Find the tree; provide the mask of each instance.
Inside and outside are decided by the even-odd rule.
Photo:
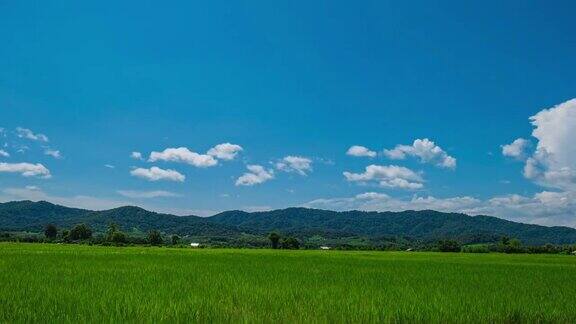
[[[111,242],[117,244],[122,244],[127,242],[127,236],[124,232],[120,231],[119,226],[115,223],[110,223],[107,230],[106,235],[106,240],[107,242]]]
[[[72,240],[83,240],[88,239],[92,237],[92,230],[85,224],[80,224],[75,226],[70,230],[69,234],[69,238]]]
[[[272,242],[271,243],[273,249],[278,249],[279,245],[279,242],[281,238],[280,234],[279,234],[276,232],[272,232],[268,235],[268,239]]]
[[[171,239],[172,243],[172,245],[176,245],[179,244],[181,239],[180,236],[176,235],[172,235]]]
[[[127,242],[127,237],[125,233],[121,231],[116,231],[112,234],[111,241],[112,242],[116,244],[122,244]]]
[[[300,243],[296,238],[292,237],[286,237],[282,242],[282,248],[285,249],[299,249],[300,245]]]
[[[439,240],[437,246],[438,244],[438,250],[442,252],[459,252],[461,251],[461,247],[460,243],[454,240]]]
[[[62,238],[65,242],[69,242],[70,240],[70,231],[65,229],[62,232]]]
[[[47,224],[44,231],[44,235],[49,239],[54,239],[57,237],[58,231],[56,226],[52,224]]]
[[[148,242],[152,245],[161,245],[163,242],[161,234],[158,230],[151,230],[148,234]]]
[[[118,225],[114,223],[110,223],[108,226],[106,238],[106,240],[112,242],[114,234],[119,231],[119,229]]]
[[[514,238],[510,240],[506,250],[506,253],[519,253],[523,252],[522,245],[521,241],[519,239],[515,238]]]

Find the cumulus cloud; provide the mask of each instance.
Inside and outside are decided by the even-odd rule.
[[[43,165],[39,163],[34,164],[30,163],[0,163],[0,172],[11,173],[18,173],[25,177],[29,177],[50,178],[51,176],[50,171]]]
[[[552,225],[560,225],[576,227],[576,192],[556,192],[542,191],[530,197],[518,195],[505,195],[483,200],[468,196],[441,198],[430,196],[422,197],[414,196],[407,199],[393,198],[385,194],[370,192],[350,197],[339,198],[317,199],[304,204],[305,207],[343,211],[348,210],[381,211],[428,210],[463,213],[470,215],[485,215],[494,216],[514,221],[551,226]]]
[[[41,142],[48,142],[49,140],[47,136],[43,134],[37,133],[35,133],[31,130],[26,128],[18,127],[16,129],[16,133],[18,137]]]
[[[518,138],[511,143],[501,146],[503,155],[509,157],[520,160],[525,160],[527,155],[527,150],[531,145],[530,141],[522,138]]]
[[[384,150],[384,155],[391,159],[400,160],[405,159],[407,156],[418,157],[422,163],[430,163],[442,168],[451,169],[455,169],[457,162],[455,158],[447,154],[442,148],[438,146],[432,141],[426,138],[422,139],[416,139],[412,145],[397,145],[394,149],[388,150]]]
[[[10,157],[10,154],[4,150],[1,150],[0,148],[0,157]]]
[[[160,190],[154,191],[146,191],[124,190],[118,190],[117,193],[125,197],[137,199],[149,199],[163,197],[177,197],[181,195],[172,192]]]
[[[205,154],[200,154],[193,152],[188,149],[184,147],[178,148],[168,148],[161,152],[151,152],[149,160],[150,162],[163,161],[168,161],[175,162],[186,163],[193,166],[198,167],[204,168],[214,166],[218,164],[218,162],[213,156]]]
[[[270,169],[271,170],[266,170],[263,166],[259,165],[248,165],[247,168],[249,172],[245,173],[241,176],[235,182],[236,186],[251,186],[263,183],[270,180],[274,178],[274,171]]]
[[[371,158],[376,157],[377,153],[363,146],[355,145],[350,147],[346,153],[346,154],[350,156],[361,157],[369,157]]]
[[[296,156],[287,156],[275,163],[275,167],[279,170],[285,172],[292,172],[297,173],[303,176],[306,176],[308,172],[313,172],[312,165],[312,160],[308,158],[304,157]]]
[[[381,187],[405,189],[419,189],[423,187],[424,180],[422,178],[419,174],[407,168],[394,165],[385,166],[375,165],[368,165],[363,173],[358,173],[344,172],[343,174],[347,181],[363,183],[376,183]]]
[[[227,160],[232,160],[236,157],[239,152],[243,151],[243,148],[239,145],[228,143],[223,143],[217,145],[209,150],[206,154],[214,157],[218,159]]]
[[[135,151],[133,152],[131,152],[130,157],[133,159],[139,160],[143,160],[143,158],[142,153]]]
[[[576,137],[576,99],[572,99],[549,109],[545,109],[530,118],[531,123],[535,127],[531,135],[537,139],[537,143],[535,152],[526,161],[524,169],[524,176],[533,180],[537,183],[546,187],[572,191],[576,190],[576,145],[573,144]]]
[[[62,157],[62,156],[59,150],[55,150],[47,148],[46,150],[45,148],[44,154],[52,157],[56,159],[61,159]]]
[[[158,167],[152,167],[148,169],[144,168],[136,168],[129,173],[133,176],[145,179],[149,181],[157,181],[161,180],[181,182],[185,181],[185,176],[177,171],[169,169],[162,169]]]

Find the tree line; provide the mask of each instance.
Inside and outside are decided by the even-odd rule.
[[[0,241],[71,243],[93,244],[121,246],[127,245],[183,246],[186,242],[190,243],[190,239],[176,235],[164,235],[158,230],[151,230],[146,233],[130,235],[125,232],[115,223],[110,223],[104,232],[95,233],[87,224],[78,224],[70,228],[59,228],[53,224],[49,224],[44,227],[43,236],[12,233],[0,233]],[[548,244],[536,246],[532,245],[524,245],[519,239],[502,236],[496,243],[464,244],[457,240],[447,239],[429,242],[413,241],[400,238],[389,238],[390,241],[383,244],[377,244],[362,240],[362,245],[353,244],[354,240],[347,243],[328,244],[327,249],[341,250],[396,251],[429,251],[475,253],[488,253],[492,252],[509,253],[533,253],[576,254],[576,245],[560,245]],[[308,241],[303,241],[293,235],[284,235],[278,231],[272,231],[265,236],[247,235],[242,239],[233,239],[226,237],[214,238],[210,241],[204,240],[200,247],[210,246],[208,247],[260,248],[285,249],[289,250],[306,249],[317,249],[327,244],[321,243],[312,243]]]
[[[94,243],[104,243],[118,245],[124,245],[130,243],[139,244],[162,245],[164,240],[161,234],[158,230],[152,230],[148,232],[146,238],[132,237],[123,232],[116,223],[110,223],[104,236],[94,240]],[[94,239],[93,231],[87,224],[79,224],[74,226],[70,229],[62,229],[61,231],[53,224],[47,224],[44,230],[44,236],[51,241],[55,241],[59,239],[63,242],[70,243],[85,241]],[[179,235],[173,235],[171,240],[172,244],[178,244],[180,239]]]

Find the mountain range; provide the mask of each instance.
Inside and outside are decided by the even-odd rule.
[[[538,245],[547,243],[558,244],[576,244],[576,229],[558,226],[550,227],[514,222],[490,216],[470,216],[458,213],[446,213],[429,210],[420,211],[382,212],[349,211],[343,212],[302,208],[291,208],[259,212],[227,211],[210,217],[180,216],[151,212],[138,207],[127,206],[103,211],[95,211],[66,207],[43,201],[16,201],[0,203],[0,231],[19,231],[40,232],[48,224],[53,224],[61,228],[69,228],[81,222],[102,233],[110,223],[117,223],[123,230],[145,232],[155,229],[168,234],[199,237],[237,237],[244,234],[264,236],[272,230],[302,238],[318,236],[329,238],[357,237],[375,240],[394,237],[415,240],[431,241],[441,239],[456,239],[466,243],[493,242],[504,236],[517,238],[526,244]]]

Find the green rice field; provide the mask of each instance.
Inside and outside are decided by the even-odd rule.
[[[2,243],[0,247],[0,322],[46,322],[50,323],[91,322],[245,322],[280,322],[284,323],[305,322],[335,323],[346,322],[449,322],[576,322],[576,257],[556,255],[524,255],[441,253],[308,251],[129,247],[104,247],[72,245]]]

